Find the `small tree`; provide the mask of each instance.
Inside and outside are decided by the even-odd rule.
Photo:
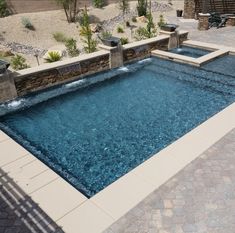
[[[78,0],[55,0],[59,5],[63,7],[67,20],[69,23],[74,22],[76,21],[76,17],[79,11],[78,6]]]
[[[151,0],[150,0],[149,5],[149,11],[147,13],[147,24],[146,29],[148,33],[148,38],[154,37],[156,32],[155,25],[153,21],[153,18],[151,8]]]
[[[0,17],[5,17],[9,15],[10,15],[10,11],[5,0],[0,0]]]
[[[97,8],[102,8],[104,5],[104,0],[93,0],[93,5]]]
[[[119,4],[118,2],[119,6],[119,9],[122,11],[123,15],[127,14],[130,8],[129,1],[130,0],[119,0]]]
[[[146,16],[147,14],[147,9],[148,5],[147,0],[138,0],[137,7],[138,16]]]
[[[80,30],[80,34],[83,38],[84,37],[83,41],[85,44],[84,48],[87,53],[91,53],[95,51],[96,51],[97,42],[96,40],[92,38],[92,33],[89,20],[89,17],[86,6],[85,8],[82,15],[82,25]]]

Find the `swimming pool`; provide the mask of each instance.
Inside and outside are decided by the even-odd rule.
[[[104,188],[198,125],[233,102],[235,98],[235,69],[230,65],[234,63],[234,57],[228,56],[199,68],[155,58],[120,69],[120,74],[100,82],[85,86],[83,81],[66,85],[27,97],[16,102],[11,103],[0,108],[3,115],[0,119],[0,128],[7,133],[72,184],[89,198]],[[24,107],[6,115],[6,109],[13,110],[19,105]],[[109,73],[104,73],[98,76],[102,80],[105,76],[109,78]],[[230,67],[224,75],[223,63]],[[62,95],[48,99],[56,95],[55,93]],[[32,106],[26,103],[38,103]]]

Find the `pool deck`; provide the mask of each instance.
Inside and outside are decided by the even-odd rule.
[[[185,233],[189,232],[200,233],[225,233],[234,232],[235,216],[235,128],[225,136],[177,174],[158,189],[151,194],[108,229],[104,233],[157,233]]]
[[[184,188],[191,189],[190,183],[195,181],[190,179],[190,175],[181,176],[185,171],[189,173],[203,175],[210,171],[205,179],[197,180],[193,195],[198,198],[203,197],[199,191],[203,192],[213,184],[217,182],[228,191],[223,194],[231,197],[235,191],[231,185],[229,190],[224,185],[230,182],[235,174],[232,170],[228,172],[227,167],[217,163],[223,159],[217,157],[222,150],[228,157],[226,163],[232,165],[231,151],[234,151],[235,103],[234,103],[191,131],[119,179],[91,198],[87,198],[30,153],[1,131],[0,133],[0,232],[9,233],[45,232],[68,233],[100,233],[107,229],[106,233],[125,232],[135,233],[168,232],[223,232],[221,231],[198,231],[192,224],[193,217],[184,206],[186,201],[192,200],[196,207],[200,206],[200,201],[208,210],[208,222],[207,227],[218,225],[214,219],[212,209],[216,209],[214,203],[207,203],[207,199],[190,199]],[[164,207],[158,208],[155,199],[156,193],[163,192],[165,186],[169,187],[169,191],[178,195],[171,200],[166,192],[163,200]],[[174,223],[174,218],[179,211],[184,217],[183,224],[186,223],[186,228],[180,221],[176,229],[170,229],[169,225]],[[188,41],[188,43],[211,47],[212,45],[199,42]],[[206,164],[200,169],[197,161],[202,161]],[[232,201],[224,204],[224,209],[228,209],[228,203],[233,204]],[[218,174],[219,170],[213,167],[221,168],[222,178]],[[213,154],[216,162],[210,163]],[[149,205],[149,197],[152,201],[153,206]],[[136,226],[132,225],[131,221],[136,221]],[[177,185],[182,188],[174,189]],[[233,49],[228,50],[234,54]],[[145,221],[141,222],[142,216]],[[138,227],[143,230],[137,231]],[[204,184],[209,184],[206,188]],[[198,212],[194,212],[196,217]],[[199,177],[194,175],[195,179]],[[223,231],[227,233],[232,231]],[[144,215],[141,211],[145,211]]]

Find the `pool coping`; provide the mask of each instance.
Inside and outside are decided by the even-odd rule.
[[[0,166],[24,191],[28,195],[60,226],[67,233],[87,233],[96,233],[101,232],[107,228],[131,209],[157,188],[163,184],[215,143],[235,127],[235,102],[206,121],[164,149],[159,152],[131,171],[123,176],[91,198],[88,199],[76,189],[30,153],[1,131],[0,132],[0,150],[4,155],[0,157]],[[200,46],[209,46],[204,43]]]
[[[190,40],[183,41],[183,45],[188,46],[195,48],[199,48],[204,49],[211,51],[211,52],[207,54],[197,58],[195,58],[179,54],[173,53],[169,51],[156,50],[152,51],[152,56],[163,58],[163,59],[175,61],[181,63],[188,64],[199,67],[206,63],[207,63],[217,58],[230,54],[234,55],[235,53],[235,49],[229,47],[212,44]]]

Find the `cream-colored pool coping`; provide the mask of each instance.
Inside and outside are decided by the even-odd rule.
[[[210,52],[210,53],[205,55],[198,58],[188,57],[188,56],[172,53],[167,51],[157,50],[152,51],[152,55],[158,57],[165,59],[174,61],[187,64],[193,65],[199,67],[204,64],[217,58],[228,54],[230,53],[230,50],[227,48],[218,48],[220,49]]]
[[[0,130],[0,166],[14,181],[20,188],[36,202],[43,211],[47,214],[67,233],[98,233],[103,231],[141,201],[148,195],[173,176],[196,158],[235,127],[235,102],[217,114],[170,145],[110,185],[90,199],[87,198],[30,153]]]

